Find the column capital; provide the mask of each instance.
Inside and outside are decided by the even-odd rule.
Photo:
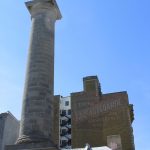
[[[56,0],[33,0],[25,2],[25,4],[31,15],[32,15],[32,11],[34,7],[37,7],[41,9],[41,10],[45,10],[43,9],[47,10],[50,9],[48,10],[53,9],[54,9],[56,13],[56,19],[59,20],[63,17],[62,16],[59,8],[57,4]]]

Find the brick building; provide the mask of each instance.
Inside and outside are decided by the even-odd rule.
[[[134,150],[134,139],[133,134],[132,123],[134,119],[133,109],[133,105],[129,104],[128,96],[126,91],[118,92],[114,93],[102,94],[100,84],[97,76],[92,76],[83,78],[83,84],[84,90],[80,92],[71,93],[70,97],[71,107],[71,146],[72,148],[76,148],[83,147],[85,143],[89,143],[93,147],[105,146],[106,145],[115,150]],[[60,117],[59,112],[60,108],[61,96],[55,96],[54,107],[54,115],[55,113],[54,128],[56,129],[60,129],[60,123]],[[54,134],[57,138],[57,142],[54,142],[59,146],[61,141],[59,137],[61,131],[57,130]],[[64,147],[65,149],[65,144]]]

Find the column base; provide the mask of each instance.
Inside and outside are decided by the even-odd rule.
[[[11,145],[7,145],[5,146],[5,150],[58,150],[58,148],[54,146],[51,146],[51,144],[46,142],[47,143],[43,142],[41,143],[31,143],[25,144]]]
[[[50,143],[50,145],[53,146],[55,145],[51,142],[50,142],[51,140],[47,138],[45,138],[38,136],[33,135],[29,136],[23,135],[22,136],[18,138],[15,144],[19,145],[20,144],[36,143]]]

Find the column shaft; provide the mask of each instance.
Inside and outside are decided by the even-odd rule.
[[[37,142],[50,141],[51,137],[51,121],[52,123],[51,112],[52,103],[54,92],[54,26],[56,18],[56,13],[54,7],[51,3],[45,2],[38,2],[33,5],[31,10],[32,22],[32,28],[31,33],[29,50],[26,77],[24,92],[22,112],[20,131],[19,138],[17,142],[18,144],[23,143]]]

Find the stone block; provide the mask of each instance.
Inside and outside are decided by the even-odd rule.
[[[48,143],[44,142],[45,143],[33,143],[25,144],[11,145],[7,145],[5,146],[5,150],[58,150],[58,148],[54,146],[52,146]]]

